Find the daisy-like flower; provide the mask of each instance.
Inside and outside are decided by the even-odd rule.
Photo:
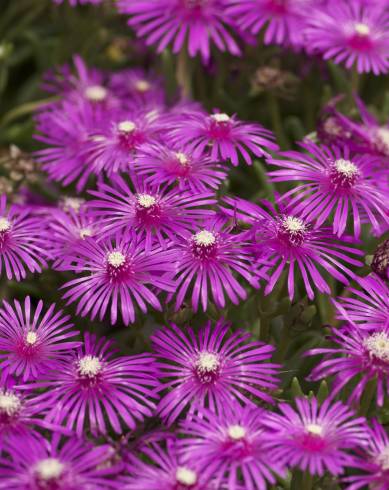
[[[315,398],[310,399],[301,398],[296,400],[296,410],[286,403],[282,403],[278,406],[282,414],[268,413],[263,422],[270,432],[268,439],[268,447],[274,459],[280,463],[294,467],[298,466],[302,471],[308,471],[312,475],[317,475],[321,476],[327,471],[334,475],[341,474],[354,458],[347,451],[351,449],[362,447],[366,445],[367,435],[367,428],[363,417],[356,417],[354,412],[348,407],[339,402],[332,403],[328,398],[320,406]]]
[[[304,26],[304,13],[306,9],[311,9],[313,4],[312,0],[227,0],[228,7],[227,12],[234,18],[241,29],[246,30],[255,35],[265,27],[264,40],[265,44],[271,43],[300,45],[303,40],[302,33]]]
[[[210,322],[196,333],[190,328],[186,328],[184,333],[174,324],[155,333],[152,338],[154,352],[160,363],[161,376],[164,380],[160,387],[166,391],[159,404],[158,410],[162,417],[170,424],[189,407],[191,413],[201,411],[206,408],[219,412],[227,405],[231,405],[236,400],[243,405],[254,405],[253,398],[272,403],[271,391],[277,388],[278,381],[276,377],[279,365],[267,362],[275,349],[271,346],[258,342],[248,342],[250,334],[240,331],[229,334],[230,324],[220,321],[212,328]]]
[[[372,428],[368,430],[367,434],[368,438],[368,445],[365,449],[365,453],[362,453],[360,458],[350,464],[360,470],[365,473],[343,478],[343,482],[348,484],[345,490],[358,490],[368,488],[379,490],[389,490],[389,438],[384,428],[374,419],[372,423]]]
[[[181,190],[187,189],[193,193],[203,192],[210,188],[217,189],[226,178],[227,173],[224,167],[218,163],[215,163],[211,157],[206,155],[194,155],[184,147],[171,148],[171,147],[158,144],[146,145],[138,154],[138,156],[133,165],[134,170],[137,175],[145,178],[146,182],[154,186],[166,184],[169,185],[177,184]]]
[[[279,148],[274,141],[274,134],[257,123],[247,123],[238,120],[235,115],[231,116],[217,112],[209,115],[199,111],[193,111],[184,117],[177,119],[175,127],[169,133],[172,143],[184,145],[195,154],[201,155],[209,150],[211,158],[215,161],[225,161],[230,160],[233,165],[238,166],[240,154],[249,166],[252,162],[251,153],[258,157],[269,156],[268,150],[275,150]]]
[[[296,212],[309,221],[316,220],[316,226],[320,227],[333,212],[333,231],[338,237],[342,236],[349,222],[353,222],[355,236],[359,237],[361,230],[361,222],[367,217],[375,232],[380,232],[380,218],[389,224],[389,217],[387,213],[389,206],[389,185],[385,189],[377,185],[377,163],[374,157],[367,155],[352,155],[348,148],[341,149],[337,147],[318,146],[313,143],[307,142],[301,144],[302,149],[307,150],[308,154],[292,151],[281,153],[283,159],[269,159],[267,163],[281,168],[268,173],[274,182],[293,181],[300,181],[297,185],[280,199],[290,199],[289,204]],[[384,180],[389,178],[389,171],[380,171]]]
[[[82,276],[68,282],[62,287],[68,289],[63,298],[68,300],[68,304],[78,301],[77,314],[84,316],[89,315],[92,320],[98,316],[101,322],[110,308],[110,320],[112,325],[116,323],[119,309],[125,326],[135,321],[135,304],[139,307],[143,313],[147,313],[147,305],[151,305],[154,309],[161,310],[161,305],[154,289],[172,292],[175,288],[172,279],[176,257],[174,252],[155,247],[145,251],[145,243],[135,235],[126,240],[118,236],[97,242],[93,239],[85,239],[67,260],[67,269],[72,270]]]
[[[307,49],[322,53],[324,59],[330,59],[337,63],[344,63],[350,70],[354,65],[359,73],[372,72],[376,75],[389,72],[389,13],[385,2],[367,2],[363,0],[341,0],[339,1],[331,1],[312,9],[307,17],[307,27],[305,31]]]
[[[264,490],[268,488],[267,483],[275,484],[274,473],[284,476],[284,465],[272,457],[265,445],[266,437],[266,431],[262,423],[266,412],[258,408],[248,407],[241,407],[237,402],[234,407],[226,406],[224,413],[218,414],[208,410],[204,410],[197,416],[182,423],[182,431],[186,437],[180,440],[179,445],[190,455],[190,459],[204,465],[215,474],[215,482],[219,483],[225,479],[229,490],[236,490],[242,487],[248,490]]]
[[[242,300],[246,299],[247,293],[245,289],[239,282],[236,277],[237,276],[243,279],[255,288],[259,287],[258,277],[266,277],[265,271],[254,272],[252,265],[253,257],[249,250],[250,244],[248,235],[244,233],[233,234],[231,228],[225,225],[225,220],[212,219],[196,226],[191,233],[184,237],[177,237],[174,243],[174,248],[177,252],[176,267],[176,295],[175,306],[178,311],[188,294],[191,296],[191,305],[194,311],[198,310],[200,304],[205,312],[211,299],[218,308],[225,308],[226,295],[232,303],[237,304]]]
[[[169,241],[173,241],[177,234],[181,235],[192,226],[193,221],[214,214],[212,210],[204,208],[217,203],[211,192],[194,193],[183,192],[178,189],[168,190],[167,188],[144,183],[140,184],[135,183],[133,192],[130,187],[119,175],[112,180],[113,186],[101,183],[98,191],[89,191],[96,199],[89,202],[90,209],[96,210],[96,218],[101,225],[104,232],[113,233],[120,232],[126,235],[135,231],[140,238],[145,238],[146,249],[150,249],[155,240],[164,248]]]
[[[32,272],[41,272],[43,267],[47,266],[46,260],[48,257],[47,245],[46,240],[41,236],[44,228],[40,219],[32,216],[28,207],[12,205],[7,209],[7,199],[5,194],[0,196],[0,275],[5,274],[8,280],[15,279],[19,281],[27,276],[26,269]]]
[[[262,274],[269,273],[265,294],[270,294],[284,270],[289,271],[287,280],[289,296],[293,299],[295,291],[295,268],[300,271],[307,294],[310,299],[314,298],[313,284],[320,292],[330,294],[331,290],[321,271],[326,271],[336,279],[347,285],[349,281],[348,276],[355,277],[354,273],[344,263],[358,267],[362,266],[361,262],[349,256],[362,256],[363,252],[353,246],[354,241],[352,237],[344,236],[340,242],[329,227],[314,228],[312,223],[304,219],[291,208],[281,208],[279,212],[269,203],[262,202],[268,209],[242,199],[225,198],[225,202],[231,207],[222,209],[227,214],[251,225],[255,240],[252,246],[257,260],[258,273]]]
[[[71,352],[67,360],[61,362],[60,366],[43,376],[39,381],[32,383],[32,387],[50,389],[35,398],[37,403],[47,403],[50,407],[44,419],[51,423],[63,423],[67,429],[76,431],[78,436],[82,436],[84,430],[89,427],[93,434],[107,432],[107,426],[120,435],[124,426],[134,430],[138,422],[153,414],[154,409],[155,389],[158,384],[156,377],[153,357],[148,354],[144,354],[133,356],[116,356],[116,351],[111,348],[113,342],[107,340],[103,337],[99,339],[89,333],[85,333],[84,345],[78,347],[76,351]]]
[[[310,379],[316,380],[334,376],[333,391],[334,395],[340,392],[348,383],[352,382],[352,390],[349,398],[350,402],[359,401],[369,381],[377,380],[376,396],[378,407],[383,405],[385,396],[389,394],[389,325],[383,328],[366,330],[356,325],[349,324],[339,329],[333,327],[330,339],[335,345],[334,347],[315,348],[309,351],[308,355],[324,355],[324,357],[310,374]]]
[[[118,0],[118,9],[122,13],[131,15],[128,24],[136,29],[137,36],[145,38],[148,45],[158,43],[157,51],[162,52],[168,45],[172,43],[173,52],[177,53],[183,49],[186,43],[189,55],[192,57],[199,53],[207,61],[210,57],[212,43],[221,51],[227,51],[234,55],[240,55],[240,50],[231,33],[234,28],[232,20],[226,13],[224,0]]]
[[[69,490],[92,489],[105,490],[123,488],[118,476],[122,466],[109,462],[112,458],[112,449],[109,445],[101,446],[95,446],[81,439],[73,438],[62,440],[54,435],[51,441],[14,438],[14,442],[8,446],[9,458],[0,458],[0,488],[11,488],[15,490]]]
[[[13,306],[4,300],[3,306],[0,310],[0,366],[2,370],[2,379],[10,374],[25,381],[36,378],[48,369],[56,367],[59,361],[66,357],[71,349],[80,344],[73,339],[79,332],[74,330],[69,315],[64,315],[61,310],[55,311],[54,303],[43,313],[43,300],[39,301],[35,311],[31,306],[30,298],[26,296],[23,306],[16,299]]]
[[[389,325],[389,288],[387,284],[377,276],[373,274],[363,278],[358,278],[357,282],[361,289],[349,288],[351,294],[337,298],[334,302],[337,312],[337,318],[356,325],[360,328],[373,329],[379,330]]]

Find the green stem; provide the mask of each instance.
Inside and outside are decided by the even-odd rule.
[[[188,55],[186,49],[182,49],[179,53],[177,59],[176,76],[177,82],[182,91],[182,95],[187,98],[191,98],[192,94],[192,85],[190,65]]]
[[[371,403],[376,393],[377,388],[377,384],[376,379],[372,379],[366,384],[365,389],[362,396],[360,404],[360,409],[359,411],[360,415],[365,416],[368,414]]]
[[[351,73],[351,83],[352,97],[354,93],[355,94],[359,94],[358,93],[360,86],[360,76],[356,68],[357,67],[354,67]]]
[[[268,108],[272,123],[273,129],[277,136],[278,142],[281,148],[284,149],[288,147],[288,142],[285,135],[282,121],[278,99],[270,92],[267,93],[268,103]]]
[[[47,104],[58,100],[58,97],[48,97],[50,98],[35,101],[26,103],[19,106],[11,110],[5,114],[0,122],[1,126],[5,125],[22,116],[24,116],[32,113],[39,108]]]
[[[313,486],[313,477],[309,472],[308,470],[304,473],[303,477],[302,486],[302,490],[312,490]]]

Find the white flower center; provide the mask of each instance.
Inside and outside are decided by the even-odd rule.
[[[176,152],[175,155],[177,159],[181,165],[185,166],[187,165],[189,161],[188,158],[184,153],[180,152]]]
[[[98,357],[89,355],[87,355],[79,360],[78,364],[78,368],[79,372],[82,376],[86,376],[91,378],[96,376],[102,370],[102,365]]]
[[[138,194],[137,199],[138,204],[144,208],[149,208],[156,204],[156,198],[148,194]]]
[[[358,22],[354,24],[354,29],[357,34],[361,36],[368,36],[370,33],[370,29],[368,25],[364,23],[362,23]]]
[[[123,254],[119,251],[115,251],[108,253],[107,258],[107,260],[108,264],[115,268],[117,268],[121,266],[125,263],[126,258],[124,254]]]
[[[213,114],[210,116],[215,122],[220,123],[226,123],[230,121],[230,116],[229,116],[225,113],[215,113],[217,114]]]
[[[295,233],[304,232],[306,229],[306,227],[303,220],[299,218],[291,216],[287,216],[282,221],[284,228],[293,234]]]
[[[238,441],[242,439],[246,436],[246,429],[240,425],[233,425],[228,428],[227,433],[230,438],[236,441]]]
[[[377,459],[378,462],[384,471],[385,471],[389,470],[389,446],[386,446],[383,450],[379,455]]]
[[[150,90],[151,86],[149,82],[145,80],[140,80],[135,83],[135,87],[137,91],[142,92],[146,92]]]
[[[92,230],[89,228],[81,228],[79,231],[79,237],[82,239],[86,239],[84,238],[88,237],[92,236]]]
[[[10,222],[7,218],[1,217],[0,220],[0,232],[4,232],[8,231],[11,227],[11,223]]]
[[[102,86],[98,85],[94,85],[86,88],[85,93],[86,98],[94,102],[100,102],[106,99],[108,93],[107,89]]]
[[[334,165],[337,171],[338,172],[344,176],[349,178],[353,177],[359,173],[358,168],[355,164],[348,160],[343,159],[339,159],[334,162]]]
[[[197,245],[202,246],[209,246],[214,244],[216,240],[216,238],[214,234],[213,233],[206,230],[202,230],[198,232],[192,237],[194,241]]]
[[[384,332],[378,332],[374,333],[364,340],[364,345],[368,350],[370,354],[383,361],[389,362],[389,339],[388,335]]]
[[[79,211],[81,207],[85,202],[85,200],[81,198],[71,197],[65,197],[64,201],[63,201],[65,210],[66,209],[72,209],[76,212],[80,212]]]
[[[19,409],[21,405],[21,402],[19,398],[14,393],[6,392],[0,392],[0,413],[5,413],[9,416],[10,416],[16,413]]]
[[[307,431],[308,432],[313,435],[317,436],[321,436],[323,433],[323,428],[322,426],[318,424],[312,423],[313,424],[309,424],[305,427]]]
[[[26,336],[26,340],[25,338],[26,343],[30,345],[34,345],[37,341],[38,337],[36,333],[32,331],[29,331]]]
[[[389,129],[385,127],[382,127],[377,130],[377,134],[384,144],[386,146],[389,148]]]
[[[117,126],[118,131],[124,133],[128,134],[132,132],[136,129],[136,125],[133,121],[127,120],[125,120],[118,123]]]
[[[62,475],[64,468],[64,464],[59,461],[58,459],[54,458],[48,458],[41,461],[36,465],[35,469],[37,473],[42,480],[52,480],[58,478]]]
[[[213,372],[217,370],[220,364],[219,360],[217,355],[209,352],[202,352],[201,354],[200,352],[198,359],[196,363],[196,367],[201,371],[208,372]]]
[[[176,471],[176,478],[177,482],[183,485],[190,486],[195,485],[197,481],[197,476],[196,472],[186,467],[178,467]]]

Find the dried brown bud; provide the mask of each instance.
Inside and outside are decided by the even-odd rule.
[[[263,92],[272,92],[281,97],[288,98],[292,97],[295,93],[299,80],[295,75],[290,72],[282,70],[280,68],[272,66],[264,66],[258,69],[257,69],[251,81],[252,92],[253,96]]]
[[[378,276],[387,281],[389,281],[389,238],[382,243],[378,246],[373,258],[373,260],[371,264],[371,268]]]

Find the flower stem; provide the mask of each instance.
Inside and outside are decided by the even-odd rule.
[[[376,379],[372,379],[366,384],[365,389],[362,396],[360,404],[360,409],[359,411],[360,415],[365,416],[368,414],[371,403],[375,395],[376,391]]]
[[[274,132],[276,133],[277,139],[282,150],[289,146],[284,132],[278,99],[270,92],[267,93],[268,103],[268,108]]]
[[[190,65],[188,55],[186,49],[183,48],[179,53],[177,59],[176,76],[177,82],[182,91],[182,95],[187,98],[191,98],[192,94],[192,85]]]
[[[312,490],[313,486],[313,476],[310,474],[308,470],[304,472],[302,484],[302,490]]]
[[[360,76],[356,68],[354,67],[351,73],[351,85],[352,97],[353,95],[354,94],[358,94],[360,83]]]

